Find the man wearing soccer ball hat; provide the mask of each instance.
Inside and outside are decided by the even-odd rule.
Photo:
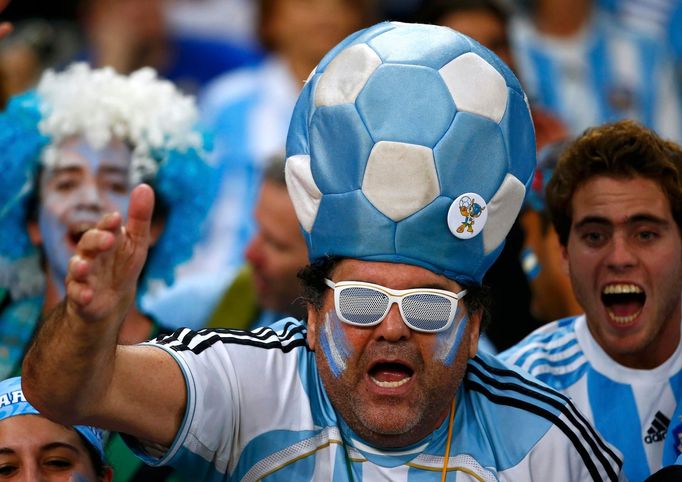
[[[554,481],[619,480],[621,459],[563,396],[476,349],[484,305],[480,280],[502,247],[503,240],[520,208],[534,165],[534,139],[528,108],[517,80],[494,55],[466,37],[444,27],[384,23],[354,34],[331,51],[310,76],[296,106],[288,139],[287,182],[308,246],[312,264],[302,272],[309,303],[307,323],[289,318],[254,332],[186,329],[138,347],[115,347],[117,328],[134,296],[132,278],[138,275],[148,244],[152,194],[145,186],[133,192],[126,226],[118,215],[104,216],[97,228],[84,235],[70,264],[67,299],[46,321],[24,365],[25,393],[32,403],[57,420],[86,421],[130,434],[131,446],[151,465],[171,464],[190,474],[191,480],[347,481],[490,480]]]

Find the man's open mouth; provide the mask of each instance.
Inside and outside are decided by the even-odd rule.
[[[646,294],[642,288],[635,284],[631,283],[612,283],[605,286],[602,291],[601,298],[611,319],[618,324],[623,325],[630,323],[638,317],[642,310],[646,299]]]
[[[399,362],[377,362],[369,369],[369,376],[373,383],[382,388],[397,388],[407,383],[412,377],[414,373],[414,370],[406,364]]]

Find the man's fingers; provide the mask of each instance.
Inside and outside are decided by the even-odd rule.
[[[67,276],[64,284],[67,284],[72,280],[79,282],[85,282],[90,274],[91,268],[91,262],[78,255],[74,255],[69,261],[67,272]]]
[[[94,295],[93,289],[86,284],[71,280],[66,286],[66,290],[68,299],[73,302],[79,307],[83,307],[90,303],[93,299]]]
[[[131,194],[128,212],[128,220],[126,226],[126,231],[131,238],[141,240],[146,240],[149,236],[152,216],[154,205],[154,193],[150,186],[145,184],[141,184],[134,189]]]
[[[115,236],[112,232],[99,229],[92,229],[85,232],[79,241],[77,247],[78,252],[85,254],[93,254],[109,250],[114,246],[115,240]]]
[[[119,231],[122,225],[122,218],[120,213],[116,212],[111,212],[113,213],[108,213],[102,216],[96,226],[96,229],[104,230],[108,231],[115,232]]]

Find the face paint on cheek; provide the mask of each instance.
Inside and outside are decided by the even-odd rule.
[[[69,261],[73,253],[71,252],[66,243],[67,227],[48,209],[42,206],[39,210],[39,216],[38,223],[42,239],[42,246],[50,272],[61,296],[64,296],[64,282],[67,272]]]
[[[454,324],[457,325],[456,329],[451,328],[437,335],[437,346],[433,357],[447,366],[451,366],[455,359],[464,333],[468,322],[468,317],[458,309],[455,318]]]
[[[341,325],[341,322],[335,312],[332,311],[326,314],[320,335],[320,343],[333,374],[338,378],[346,368],[348,360],[352,352]]]

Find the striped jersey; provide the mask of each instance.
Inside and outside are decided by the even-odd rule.
[[[305,323],[289,318],[251,332],[223,329],[193,331],[184,329],[149,343],[169,352],[181,367],[187,386],[187,404],[184,420],[173,444],[158,458],[138,444],[134,449],[148,463],[155,465],[172,465],[190,476],[191,481],[381,481],[414,482],[440,479],[445,469],[448,481],[620,481],[621,456],[600,438],[592,427],[565,396],[485,353],[481,353],[469,362],[466,375],[457,392],[455,418],[452,426],[447,419],[428,437],[412,446],[388,450],[375,447],[361,440],[336,412],[328,398],[317,370],[314,354],[307,345]],[[451,426],[452,440],[448,454],[445,450]]]
[[[501,354],[500,358],[521,368],[544,382],[568,395],[608,442],[619,449],[624,459],[624,471],[629,481],[642,481],[650,474],[661,468],[663,446],[677,402],[682,396],[682,344],[665,363],[652,370],[633,369],[618,364],[609,357],[592,336],[584,315],[554,322],[537,329],[517,345]]]
[[[660,136],[682,142],[682,92],[676,60],[665,43],[638,30],[626,27],[605,13],[596,13],[581,32],[569,38],[548,37],[539,32],[528,17],[516,17],[511,23],[510,35],[515,59],[522,82],[531,102],[553,113],[564,122],[573,135],[579,135],[588,127],[625,118],[635,119],[657,132]]]

